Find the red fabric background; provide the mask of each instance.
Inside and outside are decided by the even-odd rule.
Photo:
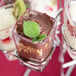
[[[0,52],[0,76],[23,76],[24,73],[26,69],[26,67],[22,66],[19,62],[18,60],[13,61],[9,61],[7,60],[2,52]],[[46,67],[44,71],[42,72],[38,72],[32,71],[29,76],[60,76],[60,73],[61,65],[58,61],[59,49],[59,48],[58,46],[54,53],[52,59]]]
[[[27,68],[21,65],[18,60],[13,61],[9,61],[6,59],[4,54],[0,51],[0,76],[23,76],[23,75]],[[43,72],[39,72],[31,71],[30,75],[28,76],[61,76],[61,63],[58,62],[58,60],[60,49],[61,48],[57,47],[53,55],[52,60],[50,60],[49,64],[48,64]],[[71,59],[66,51],[65,58],[65,62],[72,60]],[[76,69],[75,67],[71,75],[72,76],[76,76]],[[65,70],[66,72],[66,69]]]

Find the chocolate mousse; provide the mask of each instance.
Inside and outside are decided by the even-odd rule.
[[[54,18],[48,16],[47,14],[34,11],[28,10],[27,10],[17,22],[14,28],[13,33],[13,37],[16,44],[17,49],[17,53],[19,57],[25,61],[39,62],[43,62],[49,55],[51,52],[52,54],[52,47],[54,39],[54,35],[56,35],[54,33],[53,26],[55,22]],[[35,42],[35,43],[32,42],[32,38],[29,37],[24,34],[23,29],[23,22],[26,21],[33,21],[39,24],[40,30],[40,34],[46,34],[46,35],[45,39],[39,42]]]

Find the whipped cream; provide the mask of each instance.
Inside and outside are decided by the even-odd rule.
[[[15,49],[15,45],[13,40],[11,36],[12,36],[11,29],[12,27],[16,22],[15,16],[14,18],[12,11],[13,13],[13,8],[9,8],[5,9],[6,8],[0,8],[0,47],[6,51],[13,51]],[[5,39],[7,38],[9,38],[8,37],[12,39],[8,41],[10,42],[9,43],[5,43],[1,41]]]
[[[12,13],[13,9],[6,9],[2,8],[1,10],[0,8],[0,30],[2,30],[12,26],[16,21],[16,20]]]
[[[4,39],[10,36],[11,35],[10,30],[10,28],[14,25],[16,21],[15,16],[14,18],[12,11],[14,10],[11,8],[7,9],[3,8],[0,8],[0,39]]]

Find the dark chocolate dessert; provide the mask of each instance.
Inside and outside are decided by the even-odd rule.
[[[54,18],[48,16],[47,14],[34,11],[29,10],[25,12],[22,16],[17,22],[14,28],[13,35],[16,45],[17,49],[18,56],[22,59],[26,61],[30,61],[29,60],[33,62],[43,62],[49,55],[50,52],[51,54],[52,50],[51,51],[54,39],[54,31],[53,29],[52,31],[53,27],[55,21]],[[38,39],[36,42],[33,42],[33,37],[28,37],[30,36],[25,35],[24,30],[23,26],[24,28],[24,20],[26,24],[27,23],[29,27],[29,23],[27,22],[30,22],[31,23],[29,28],[32,28],[32,23],[34,23],[40,26],[38,26],[40,29],[40,35],[38,35],[44,37],[42,36],[46,35],[44,39],[42,40],[39,39],[41,38],[37,36],[36,38],[35,36],[35,40]],[[32,32],[31,33],[32,35]]]

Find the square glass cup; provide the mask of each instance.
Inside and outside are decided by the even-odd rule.
[[[47,15],[46,14],[46,17],[44,13],[42,13],[32,10],[28,9],[28,11],[27,9],[25,13],[24,11],[24,14],[19,18],[14,27],[12,31],[14,41],[16,45],[17,50],[16,51],[16,55],[20,60],[23,65],[25,65],[30,68],[34,70],[42,71],[44,68],[48,63],[51,58],[54,51],[53,43],[54,41],[56,29],[56,23],[55,19]],[[17,30],[21,30],[24,28],[20,28],[23,27],[23,21],[27,20],[33,16],[39,16],[37,15],[42,16],[44,15],[46,19],[44,19],[46,24],[46,26],[48,26],[47,23],[48,19],[47,21],[48,17],[50,20],[50,25],[51,23],[50,28],[52,29],[49,30],[49,28],[45,28],[48,29],[49,31],[47,34],[46,38],[42,41],[40,42],[32,43],[32,40],[18,32]],[[36,19],[39,23],[41,25],[40,21],[44,21],[40,18],[38,19],[34,17],[35,18],[31,19],[35,21]],[[17,28],[18,26],[22,26],[21,27]]]

